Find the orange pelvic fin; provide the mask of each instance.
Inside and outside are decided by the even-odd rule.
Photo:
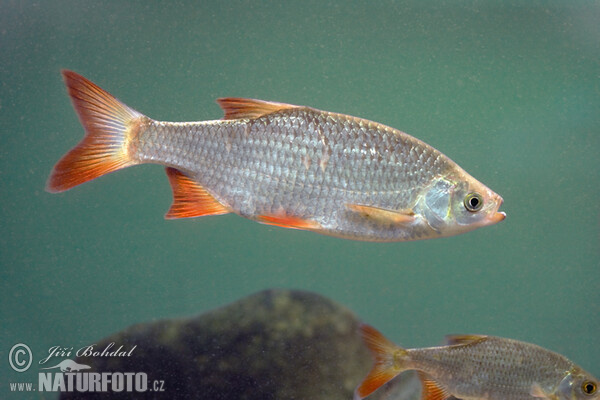
[[[209,215],[219,215],[229,213],[229,209],[220,203],[201,186],[184,174],[175,168],[167,167],[166,172],[173,191],[173,203],[165,216],[166,219],[188,218]]]
[[[453,396],[445,390],[447,389],[440,386],[437,382],[430,378],[423,372],[419,372],[419,379],[421,380],[422,386],[421,400],[445,400]]]
[[[360,332],[364,342],[370,351],[374,359],[374,363],[372,369],[364,380],[356,389],[354,395],[354,400],[359,400],[368,396],[379,388],[402,372],[407,369],[403,364],[407,358],[407,352],[390,341],[374,328],[366,324],[360,325]]]
[[[128,166],[136,164],[136,160],[130,156],[129,142],[138,132],[148,118],[125,105],[110,94],[82,76],[72,71],[63,70],[62,74],[74,107],[85,130],[85,135],[81,142],[60,159],[52,171],[47,183],[46,190],[50,192],[62,192],[87,181]]]
[[[317,221],[307,220],[282,213],[278,215],[262,215],[258,217],[258,221],[262,223],[281,227],[288,228],[304,230],[310,230],[317,231],[322,229],[322,227]]]
[[[216,100],[225,113],[223,119],[251,119],[256,118],[279,111],[287,109],[298,108],[298,106],[282,103],[272,102],[260,100],[243,98],[220,98]]]
[[[348,209],[358,213],[365,218],[367,218],[379,223],[396,224],[409,224],[415,221],[414,211],[410,210],[391,210],[370,206],[355,204],[346,204]]]

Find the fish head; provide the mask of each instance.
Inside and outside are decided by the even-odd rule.
[[[456,173],[436,177],[421,196],[417,207],[419,212],[425,219],[431,228],[443,236],[448,236],[466,232],[480,227],[494,224],[503,220],[506,216],[504,212],[498,211],[503,201],[502,197],[497,194],[473,178],[463,171]]]
[[[597,379],[592,376],[588,373],[578,368],[574,368],[574,370],[568,372],[557,387],[555,395],[556,398],[562,400],[596,400],[600,399],[599,383]]]

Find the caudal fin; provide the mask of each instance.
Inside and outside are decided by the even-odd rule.
[[[354,395],[354,400],[359,400],[365,398],[405,370],[402,365],[403,360],[407,354],[405,350],[397,346],[386,338],[378,331],[374,328],[366,324],[360,324],[360,330],[363,340],[371,352],[374,359],[374,363],[371,370],[364,380],[356,389]]]
[[[130,141],[138,132],[148,118],[125,105],[110,94],[82,76],[72,71],[63,70],[62,74],[74,107],[85,130],[85,135],[81,142],[60,159],[52,171],[47,183],[46,190],[53,193],[67,190],[75,186],[103,175],[137,163],[131,156],[131,152],[128,145]]]

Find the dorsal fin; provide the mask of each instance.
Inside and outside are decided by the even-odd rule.
[[[225,113],[223,119],[243,119],[247,118],[251,119],[256,118],[282,110],[294,108],[298,108],[299,106],[289,104],[265,101],[261,100],[242,98],[220,98],[216,101]]]
[[[482,335],[448,335],[445,337],[447,345],[463,345],[472,344],[484,340],[488,338],[488,336]]]

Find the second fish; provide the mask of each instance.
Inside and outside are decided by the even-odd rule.
[[[262,223],[311,231],[349,239],[375,241],[400,241],[435,238],[462,233],[503,220],[506,214],[498,211],[503,199],[467,173],[450,159],[432,147],[405,133],[378,123],[350,116],[287,104],[240,98],[226,98],[217,100],[226,114],[222,120],[180,123],[155,121],[130,108],[90,81],[72,71],[64,71],[63,75],[75,109],[86,132],[84,139],[56,164],[47,184],[47,191],[60,192],[118,169],[142,163],[164,164],[173,190],[174,201],[166,218],[181,218],[223,214],[231,212]]]

